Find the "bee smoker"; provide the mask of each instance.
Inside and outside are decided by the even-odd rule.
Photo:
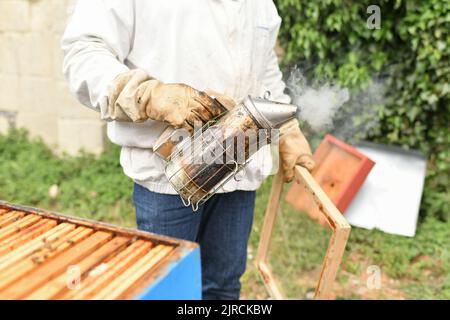
[[[264,146],[271,142],[277,129],[282,125],[295,117],[298,108],[294,105],[271,101],[267,98],[257,98],[247,97],[244,101],[238,104],[230,111],[225,111],[222,115],[203,126],[201,130],[197,130],[189,137],[178,143],[172,140],[174,130],[166,130],[152,150],[166,160],[165,173],[170,183],[181,197],[185,206],[192,206],[193,211],[197,211],[199,205],[205,202],[247,165],[253,155]]]

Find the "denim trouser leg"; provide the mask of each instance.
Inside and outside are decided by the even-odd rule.
[[[199,242],[201,247],[203,291],[203,299],[238,299],[240,292],[240,278],[246,269],[247,246],[252,224],[255,199],[255,192],[236,191],[231,193],[215,195],[194,214],[190,208],[185,208],[178,196],[160,194],[149,191],[143,187],[135,184],[133,198],[136,208],[137,223],[139,229],[159,234],[171,236],[182,239]]]

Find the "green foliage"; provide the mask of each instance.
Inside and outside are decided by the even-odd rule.
[[[123,224],[130,226],[134,224],[133,211],[130,200],[132,187],[132,182],[123,173],[119,163],[119,148],[114,146],[98,158],[87,154],[83,154],[77,157],[64,156],[56,157],[46,145],[40,141],[30,142],[25,131],[11,131],[7,136],[0,135],[0,199],[4,199],[10,202],[52,209],[66,213]],[[52,185],[58,185],[60,194],[55,198],[51,198],[48,191]]]
[[[364,88],[373,78],[382,78],[388,88],[385,102],[378,110],[379,125],[369,132],[368,139],[385,143],[395,144],[408,148],[417,148],[429,156],[429,168],[422,210],[428,214],[447,220],[450,214],[450,195],[448,191],[450,178],[450,98],[450,36],[450,5],[448,1],[434,0],[427,1],[383,0],[376,3],[372,1],[354,1],[332,0],[317,1],[275,0],[283,22],[280,32],[280,42],[285,49],[284,66],[288,67],[298,63],[312,67],[306,69],[309,79],[329,79],[354,89]],[[381,28],[372,30],[366,26],[369,15],[366,11],[371,4],[378,4],[381,10]]]

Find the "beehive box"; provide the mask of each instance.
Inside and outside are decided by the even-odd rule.
[[[129,229],[125,229],[102,223],[66,216],[37,209],[14,205],[0,201],[0,299],[74,299],[78,300],[91,299],[201,299],[200,255],[197,244]]]
[[[314,178],[332,201],[340,212],[344,213],[347,208],[361,187],[368,174],[369,174],[375,163],[366,156],[351,146],[328,134],[324,139],[316,150],[313,157],[317,165],[312,173]],[[307,212],[312,218],[318,219],[321,224],[325,224],[325,222],[319,213],[317,207],[312,200],[305,194],[301,192],[301,188],[298,184],[294,183],[288,192],[285,200],[297,209]]]

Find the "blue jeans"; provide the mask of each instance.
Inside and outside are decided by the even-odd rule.
[[[184,206],[179,196],[154,193],[135,183],[133,197],[136,211],[138,229],[146,231],[196,242],[200,244],[201,252],[203,299],[239,299],[241,286],[240,278],[246,270],[247,246],[252,225],[255,200],[255,192],[238,191],[224,194],[217,194],[199,208],[198,212],[193,213],[192,209]]]

